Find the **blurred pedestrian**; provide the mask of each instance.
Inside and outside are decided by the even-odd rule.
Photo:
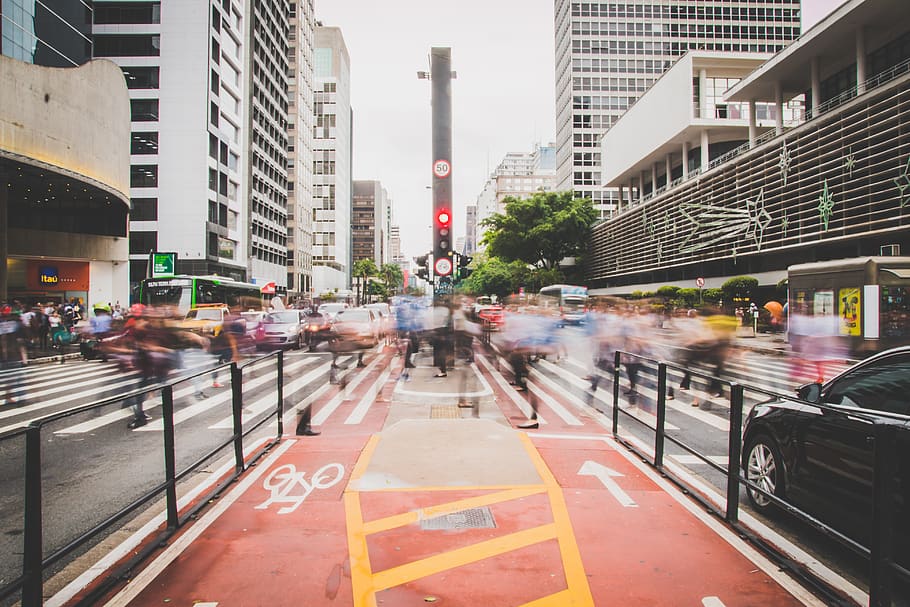
[[[0,368],[16,370],[7,376],[3,386],[6,394],[5,400],[6,404],[21,404],[25,399],[25,394],[20,392],[22,384],[21,368],[27,364],[27,352],[25,344],[25,331],[18,315],[14,313],[12,306],[4,303],[0,308]]]
[[[167,329],[163,315],[157,311],[146,309],[137,317],[130,333],[130,338],[134,353],[133,366],[140,372],[139,390],[166,381],[168,375],[175,365],[175,354],[176,344],[172,333]],[[133,417],[127,427],[132,429],[146,425],[151,418],[142,408],[148,392],[143,391],[129,399],[128,404],[132,409]]]

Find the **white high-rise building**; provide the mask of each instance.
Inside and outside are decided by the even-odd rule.
[[[95,1],[96,20],[93,27],[94,56],[110,58],[122,68],[130,91],[132,118],[130,244],[130,281],[134,285],[145,276],[149,251],[169,251],[178,253],[177,272],[197,275],[216,274],[240,280],[275,281],[279,289],[286,283],[286,233],[287,9],[280,0],[258,4],[255,12],[249,0],[227,0],[211,3],[164,0],[148,8],[136,3],[135,10],[123,10],[123,2]]]
[[[249,159],[247,165],[250,248],[249,257],[249,280],[261,284],[274,282],[279,294],[286,293],[288,242],[287,227],[288,205],[288,56],[289,16],[287,0],[248,0],[246,30],[248,39],[246,91],[244,95],[246,123],[249,135],[246,149]],[[225,102],[232,103],[229,97]]]
[[[315,27],[314,0],[294,0],[289,4],[290,28],[289,42],[288,143],[288,232],[287,281],[289,299],[312,297],[313,247],[313,183],[314,61]]]
[[[536,145],[532,152],[509,152],[487,180],[481,193],[477,198],[473,221],[475,233],[466,237],[465,244],[472,242],[475,250],[482,237],[485,230],[480,223],[495,213],[504,213],[504,202],[505,197],[526,198],[537,191],[553,191],[555,186],[555,144],[551,143],[547,146]]]
[[[764,54],[777,52],[799,36],[800,28],[800,0],[751,0],[747,2],[731,2],[727,0],[629,0],[619,3],[592,3],[567,0],[555,0],[557,148],[557,190],[574,190],[576,196],[590,198],[605,218],[617,210],[618,190],[602,185],[600,137],[680,56],[690,50]]]
[[[352,115],[350,91],[350,59],[341,31],[338,27],[323,27],[317,23],[314,56],[314,129],[313,152],[313,290],[316,295],[329,291],[350,289],[351,281],[352,149]]]

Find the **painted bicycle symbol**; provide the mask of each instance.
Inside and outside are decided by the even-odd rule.
[[[344,474],[344,467],[338,463],[329,463],[312,474],[312,483],[307,482],[304,472],[298,472],[293,464],[286,464],[274,469],[265,480],[263,484],[264,489],[271,491],[271,496],[261,504],[254,507],[257,509],[265,509],[274,503],[289,503],[293,505],[280,508],[277,514],[287,514],[296,510],[315,489],[327,489],[340,482]]]

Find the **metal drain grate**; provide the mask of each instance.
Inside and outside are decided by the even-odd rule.
[[[456,419],[460,418],[458,407],[454,405],[431,405],[430,415],[430,419]]]
[[[445,530],[464,529],[487,528],[495,528],[496,524],[491,511],[488,507],[483,507],[464,510],[428,519],[422,520],[421,525],[422,530]]]

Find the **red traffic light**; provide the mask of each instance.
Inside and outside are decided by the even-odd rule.
[[[436,217],[438,225],[439,224],[442,226],[447,226],[450,222],[451,218],[450,214],[448,210],[443,209],[443,210],[438,211]]]

